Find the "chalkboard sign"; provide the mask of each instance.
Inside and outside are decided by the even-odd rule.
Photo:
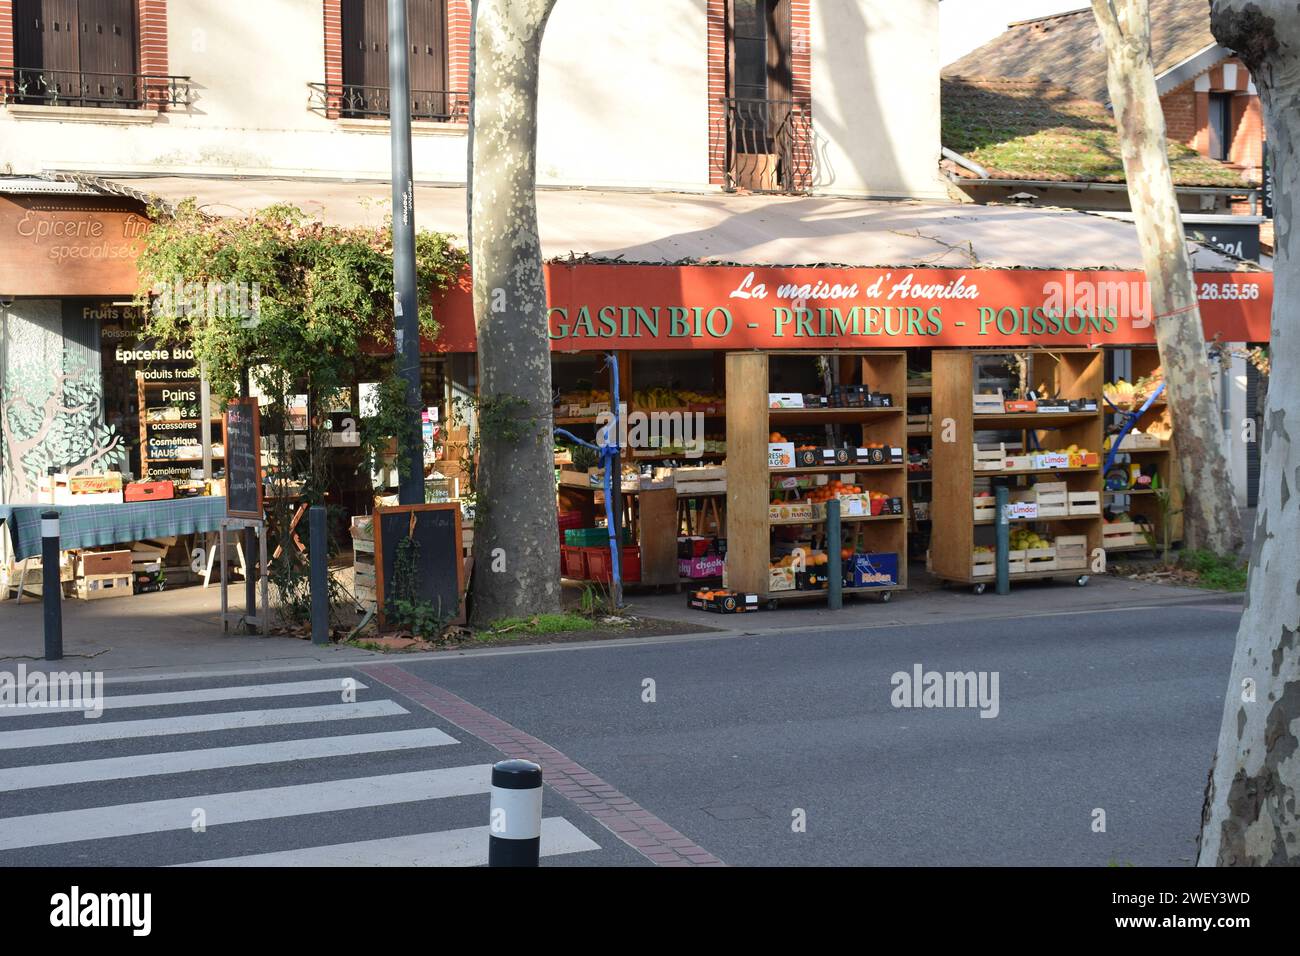
[[[459,503],[383,507],[375,509],[373,520],[376,573],[376,595],[381,629],[386,627],[385,606],[404,584],[396,580],[397,546],[408,537],[413,537],[418,547],[418,571],[411,583],[414,600],[427,600],[446,617],[459,622],[463,621],[461,598],[464,587],[464,569],[460,507]]]
[[[260,415],[257,399],[250,398],[234,400],[228,403],[225,413],[223,431],[225,446],[227,516],[259,519],[263,517],[263,492],[260,444]]]

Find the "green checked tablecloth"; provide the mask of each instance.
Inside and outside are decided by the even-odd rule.
[[[226,513],[226,497],[201,496],[171,500],[93,505],[0,505],[0,522],[7,522],[17,561],[41,554],[41,514],[49,509],[59,512],[61,551],[217,530]]]

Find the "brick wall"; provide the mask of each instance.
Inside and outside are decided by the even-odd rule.
[[[12,71],[16,65],[14,61],[14,46],[12,0],[0,0],[0,101],[2,101],[11,88],[12,82]]]
[[[342,27],[341,0],[324,0],[323,5],[324,49],[324,81],[326,85],[326,115],[330,118],[338,118],[341,107],[341,89],[343,80]]]
[[[169,74],[167,9],[166,0],[137,0],[138,48],[138,71],[143,74],[164,76]],[[165,110],[168,91],[163,83],[146,81],[145,99],[159,110]]]
[[[471,26],[470,0],[447,0],[446,18],[448,55],[448,90],[454,92],[467,92],[469,87]]]
[[[1198,133],[1196,106],[1196,97],[1190,81],[1165,95],[1161,100],[1167,131],[1167,137],[1187,146],[1194,146]]]

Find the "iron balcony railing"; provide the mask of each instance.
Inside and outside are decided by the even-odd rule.
[[[12,80],[5,94],[7,100],[15,104],[78,107],[117,108],[153,108],[187,106],[191,101],[191,77],[154,74],[123,74],[57,70],[18,67],[13,70]]]
[[[366,119],[387,119],[390,114],[389,87],[347,84],[309,83],[309,109],[324,116]],[[468,93],[460,91],[411,91],[411,120],[442,122],[465,122],[468,117]]]
[[[808,191],[812,184],[814,152],[810,108],[805,104],[788,101],[761,99],[725,98],[724,102],[727,134],[727,159],[726,180],[727,188],[770,193],[800,193]]]

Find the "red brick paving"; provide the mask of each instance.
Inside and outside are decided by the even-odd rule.
[[[542,766],[544,782],[653,863],[664,866],[722,866],[726,864],[558,750],[445,689],[422,680],[396,664],[372,664],[356,668],[512,758],[528,759]]]

